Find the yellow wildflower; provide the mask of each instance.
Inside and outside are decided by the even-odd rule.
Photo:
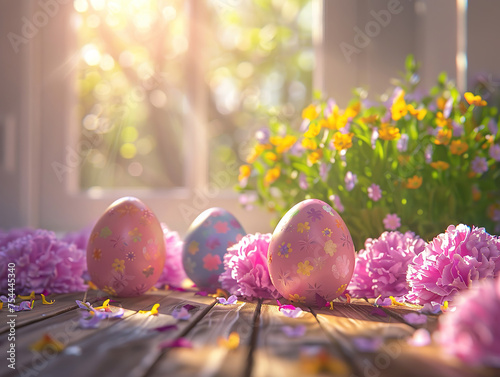
[[[323,151],[320,149],[315,150],[317,151],[312,151],[312,152],[308,154],[307,159],[308,161],[311,165],[315,163],[323,156]]]
[[[469,147],[467,143],[460,140],[453,140],[451,143],[450,150],[452,154],[457,155],[461,155],[467,151]]]
[[[249,165],[241,165],[239,168],[239,174],[238,178],[239,182],[240,182],[249,177],[251,173],[251,166]]]
[[[437,170],[439,170],[443,171],[448,169],[450,165],[447,162],[443,161],[436,161],[430,163],[430,166]]]
[[[424,107],[424,109],[415,109],[413,105],[409,104],[407,107],[407,108],[411,115],[415,117],[419,120],[423,120],[423,119],[427,113],[427,111]]]
[[[264,178],[264,185],[267,186],[268,186],[276,181],[280,176],[280,169],[277,167],[276,167],[267,171],[267,172]]]
[[[342,134],[344,133],[338,132],[334,134],[333,141],[334,147],[339,151],[346,149],[348,149],[352,147],[352,139],[354,135],[354,133]]]
[[[400,131],[398,127],[391,126],[386,123],[384,123],[379,130],[379,138],[383,140],[392,140],[399,139],[401,135],[400,136]]]
[[[486,106],[487,104],[487,102],[481,98],[482,97],[478,95],[474,95],[474,94],[470,92],[466,92],[464,95],[465,100],[466,100],[469,105],[482,106]]]
[[[272,161],[277,161],[277,155],[273,152],[269,151],[264,154],[265,158],[266,158]]]
[[[422,177],[416,175],[412,176],[414,177],[408,178],[406,185],[407,188],[410,189],[418,189],[422,184]]]
[[[295,143],[297,139],[295,136],[287,135],[283,137],[275,136],[270,137],[270,140],[271,144],[275,145],[277,153],[284,153],[288,151]]]
[[[304,137],[309,138],[313,138],[319,134],[321,130],[321,124],[318,122],[314,122],[309,125],[308,130],[304,133]]]
[[[361,118],[361,120],[365,123],[373,123],[380,118],[378,114],[371,114],[373,115],[366,116]]]
[[[306,149],[314,150],[317,149],[317,142],[313,139],[304,138],[302,141],[302,146]]]
[[[318,114],[318,112],[315,105],[311,104],[302,111],[302,118],[305,119],[313,120],[317,118]]]
[[[452,136],[452,130],[447,128],[443,128],[438,131],[438,132],[434,141],[435,145],[448,145]]]
[[[249,156],[247,157],[246,162],[250,164],[254,162],[263,152],[264,150],[272,148],[271,147],[271,145],[267,144],[257,144],[253,149]]]
[[[443,113],[441,112],[437,112],[436,115],[436,123],[438,127],[450,127],[451,125],[451,119],[444,117]]]
[[[405,116],[408,112],[407,106],[405,101],[404,98],[405,93],[402,89],[394,100],[393,105],[392,103],[391,112],[392,118],[395,122]]]

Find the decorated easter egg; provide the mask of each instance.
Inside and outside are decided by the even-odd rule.
[[[310,199],[301,202],[292,207],[280,221],[274,231],[268,250],[268,259],[269,271],[272,282],[282,296],[297,304],[315,305],[323,300],[330,301],[342,294],[348,285],[352,276],[355,262],[355,251],[350,233],[341,217],[331,206],[324,202],[316,199]]]
[[[87,249],[87,258],[88,270],[91,280],[98,288],[111,295],[123,297],[136,296],[143,294],[157,282],[162,272],[165,262],[165,243],[162,229],[158,220],[154,214],[143,202],[133,197],[124,197],[111,204],[97,222],[91,233]]]
[[[199,287],[206,290],[213,291],[220,286],[218,279],[224,270],[223,260],[228,248],[237,243],[246,233],[238,221],[232,214],[225,210],[220,208],[211,208],[201,213],[194,221],[191,225],[184,240],[183,251],[183,266],[189,278]]]

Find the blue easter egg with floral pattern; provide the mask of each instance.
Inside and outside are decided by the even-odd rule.
[[[184,268],[189,278],[200,288],[209,291],[214,291],[221,286],[218,279],[224,270],[223,260],[228,248],[239,242],[246,233],[237,219],[229,212],[221,208],[211,208],[201,213],[194,221],[191,225],[184,240],[182,259]]]

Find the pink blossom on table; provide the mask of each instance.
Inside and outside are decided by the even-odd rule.
[[[500,161],[500,145],[496,144],[492,144],[494,145],[491,145],[488,152],[490,157],[496,161]]]
[[[478,174],[482,174],[486,172],[488,169],[488,164],[486,158],[482,157],[476,156],[471,163],[471,167],[472,171]]]
[[[471,227],[461,224],[456,226],[450,225],[445,232],[439,235],[426,245],[425,250],[414,258],[408,269],[407,278],[410,288],[407,298],[410,302],[419,304],[432,303],[442,304],[446,301],[452,302],[457,293],[468,288],[474,281],[483,279],[496,277],[499,273],[500,267],[500,241],[498,237],[488,234],[484,228]]]
[[[337,195],[330,195],[329,199],[333,204],[334,208],[339,212],[341,213],[344,212],[345,209],[343,205],[339,196]]]
[[[431,336],[428,330],[424,328],[419,328],[413,333],[412,337],[408,339],[407,343],[415,347],[420,347],[430,345],[432,341]]]
[[[0,248],[0,292],[8,292],[7,282],[8,264],[12,262],[16,264],[16,293],[23,295],[28,294],[32,291],[40,292],[47,290],[53,293],[64,293],[82,291],[86,289],[82,276],[86,268],[86,251],[78,248],[73,244],[69,244],[58,239],[53,232],[39,229],[18,238]]]
[[[469,289],[462,292],[456,297],[456,311],[448,312],[441,316],[439,320],[439,335],[438,340],[444,351],[457,357],[467,363],[474,365],[482,365],[500,368],[500,327],[497,322],[500,315],[500,279],[487,278],[480,281],[475,281]]]
[[[348,171],[345,176],[345,179],[344,179],[346,186],[347,191],[352,191],[352,190],[355,186],[358,180],[357,177],[357,175],[352,173],[351,171]]]
[[[397,150],[400,152],[406,152],[408,148],[408,142],[409,138],[408,134],[404,133],[402,133],[401,136],[397,142]]]
[[[86,227],[78,231],[66,233],[61,239],[62,241],[75,244],[77,248],[84,250],[88,249],[87,248],[88,243],[93,227],[93,226],[89,227]]]
[[[13,228],[15,229],[5,230],[1,230],[0,228],[0,250],[4,247],[5,247],[11,242],[19,238],[21,238],[25,236],[34,234],[36,230],[37,229],[29,228]]]
[[[401,219],[396,215],[398,214],[387,214],[383,221],[385,229],[390,230],[394,230],[398,229],[401,225]]]
[[[393,302],[383,300],[391,296],[398,297],[408,294],[409,286],[406,280],[408,266],[414,258],[417,255],[423,251],[425,247],[425,241],[411,232],[402,233],[397,231],[385,232],[377,239],[367,239],[365,242],[365,248],[359,251],[356,257],[356,262],[352,278],[347,291],[354,297],[359,297],[374,298],[380,296],[379,306],[385,303],[389,305]]]
[[[164,236],[166,251],[166,258],[164,267],[158,281],[155,286],[159,288],[168,285],[178,287],[182,286],[183,281],[188,278],[184,269],[182,261],[182,256],[183,242],[178,233],[170,230],[166,224],[162,223],[161,224]]]
[[[367,190],[369,198],[376,202],[382,198],[382,192],[379,185],[373,183]]]
[[[230,248],[224,256],[224,272],[220,275],[219,280],[223,289],[227,290],[231,295],[243,296],[247,298],[278,298],[280,295],[272,283],[270,278],[267,260],[267,253],[271,239],[271,233],[265,234],[255,233],[246,235],[235,245]]]

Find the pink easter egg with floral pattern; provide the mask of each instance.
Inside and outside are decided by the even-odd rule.
[[[349,231],[341,216],[326,203],[316,199],[310,199],[298,203],[288,211],[275,228],[268,251],[268,263],[271,280],[278,291],[283,297],[297,304],[314,305],[321,301],[331,301],[343,293],[348,285],[353,273],[355,261],[355,251],[352,239]]]
[[[133,197],[124,197],[111,204],[97,222],[91,234],[87,248],[87,258],[88,270],[91,280],[98,288],[111,295],[121,297],[137,296],[143,294],[157,282],[163,270],[166,256],[165,243],[161,226],[153,212],[142,202],[138,199]]]

